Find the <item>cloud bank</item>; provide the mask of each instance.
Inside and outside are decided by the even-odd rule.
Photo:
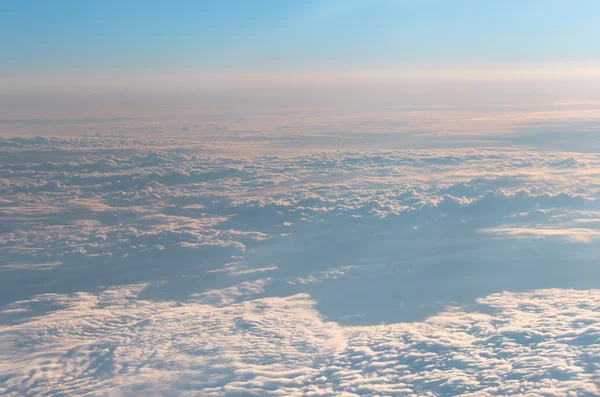
[[[598,307],[600,299],[599,291],[543,290],[527,293],[498,293],[479,299],[478,303],[488,308],[488,313],[447,310],[422,322],[360,327],[343,327],[323,319],[308,296],[303,294],[282,298],[265,298],[219,307],[193,302],[153,302],[136,298],[143,285],[107,289],[98,294],[41,295],[31,300],[11,304],[2,314],[39,310],[39,306],[53,306],[54,310],[2,329],[2,394],[10,395],[197,395],[198,391],[203,395],[304,395],[335,396],[383,395],[462,396],[489,395],[593,396],[599,394],[598,341],[600,335]]]
[[[483,148],[434,150],[366,151],[344,150],[289,156],[208,156],[177,139],[94,136],[63,138],[9,138],[0,143],[0,259],[0,395],[114,395],[381,395],[455,396],[498,395],[590,396],[599,394],[598,307],[600,303],[597,262],[600,233],[600,157],[595,154]]]

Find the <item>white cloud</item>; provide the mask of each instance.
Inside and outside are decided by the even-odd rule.
[[[106,290],[98,294],[45,295],[11,305],[7,310],[33,310],[41,303],[60,307],[1,330],[2,393],[6,395],[38,394],[49,395],[119,392],[128,395],[148,392],[185,395],[201,389],[207,395],[239,394],[254,395],[382,395],[554,395],[561,396],[598,394],[600,330],[596,325],[600,318],[597,310],[600,300],[599,292],[556,289],[522,293],[500,293],[479,299],[479,303],[495,309],[492,314],[454,310],[442,312],[422,322],[360,327],[342,327],[323,320],[308,295],[297,295],[285,298],[264,298],[218,308],[194,302],[154,302],[135,299],[142,286],[125,286]]]
[[[0,163],[0,395],[196,395],[200,389],[204,395],[560,395],[597,395],[598,375],[598,266],[600,157],[592,154],[486,149],[328,152],[290,157],[220,158],[178,153],[170,139],[141,141],[111,137],[8,139],[0,149],[11,158]],[[130,150],[138,144],[153,151],[114,155],[103,150]]]

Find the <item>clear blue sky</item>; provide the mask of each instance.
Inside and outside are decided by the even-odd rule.
[[[429,63],[440,64],[497,63],[584,62],[600,60],[600,0],[471,0],[396,0],[322,0],[226,0],[204,1],[104,0],[2,0],[0,4],[0,74],[6,76],[69,74],[109,74],[198,73],[221,71],[294,70],[332,66],[363,67]]]

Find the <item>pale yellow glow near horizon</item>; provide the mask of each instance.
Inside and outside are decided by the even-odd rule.
[[[541,82],[564,81],[578,82],[585,81],[592,83],[596,79],[600,79],[600,64],[583,64],[551,65],[492,65],[472,66],[448,65],[444,66],[430,65],[358,69],[333,68],[318,70],[288,71],[272,71],[237,73],[172,74],[105,76],[58,76],[0,77],[0,87],[4,94],[15,93],[50,92],[75,92],[83,90],[93,90],[99,93],[120,92],[144,92],[150,90],[184,91],[197,88],[226,89],[257,86],[265,87],[331,86],[397,84],[464,83],[525,82]]]

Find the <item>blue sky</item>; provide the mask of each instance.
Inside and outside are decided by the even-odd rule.
[[[0,3],[0,49],[4,55],[0,71],[3,76],[59,75],[88,75],[198,73],[317,69],[333,66],[359,69],[363,67],[430,64],[582,63],[600,61],[600,2],[593,0],[559,1],[554,0],[460,1],[384,1],[339,0],[329,1],[168,1],[7,1]]]

